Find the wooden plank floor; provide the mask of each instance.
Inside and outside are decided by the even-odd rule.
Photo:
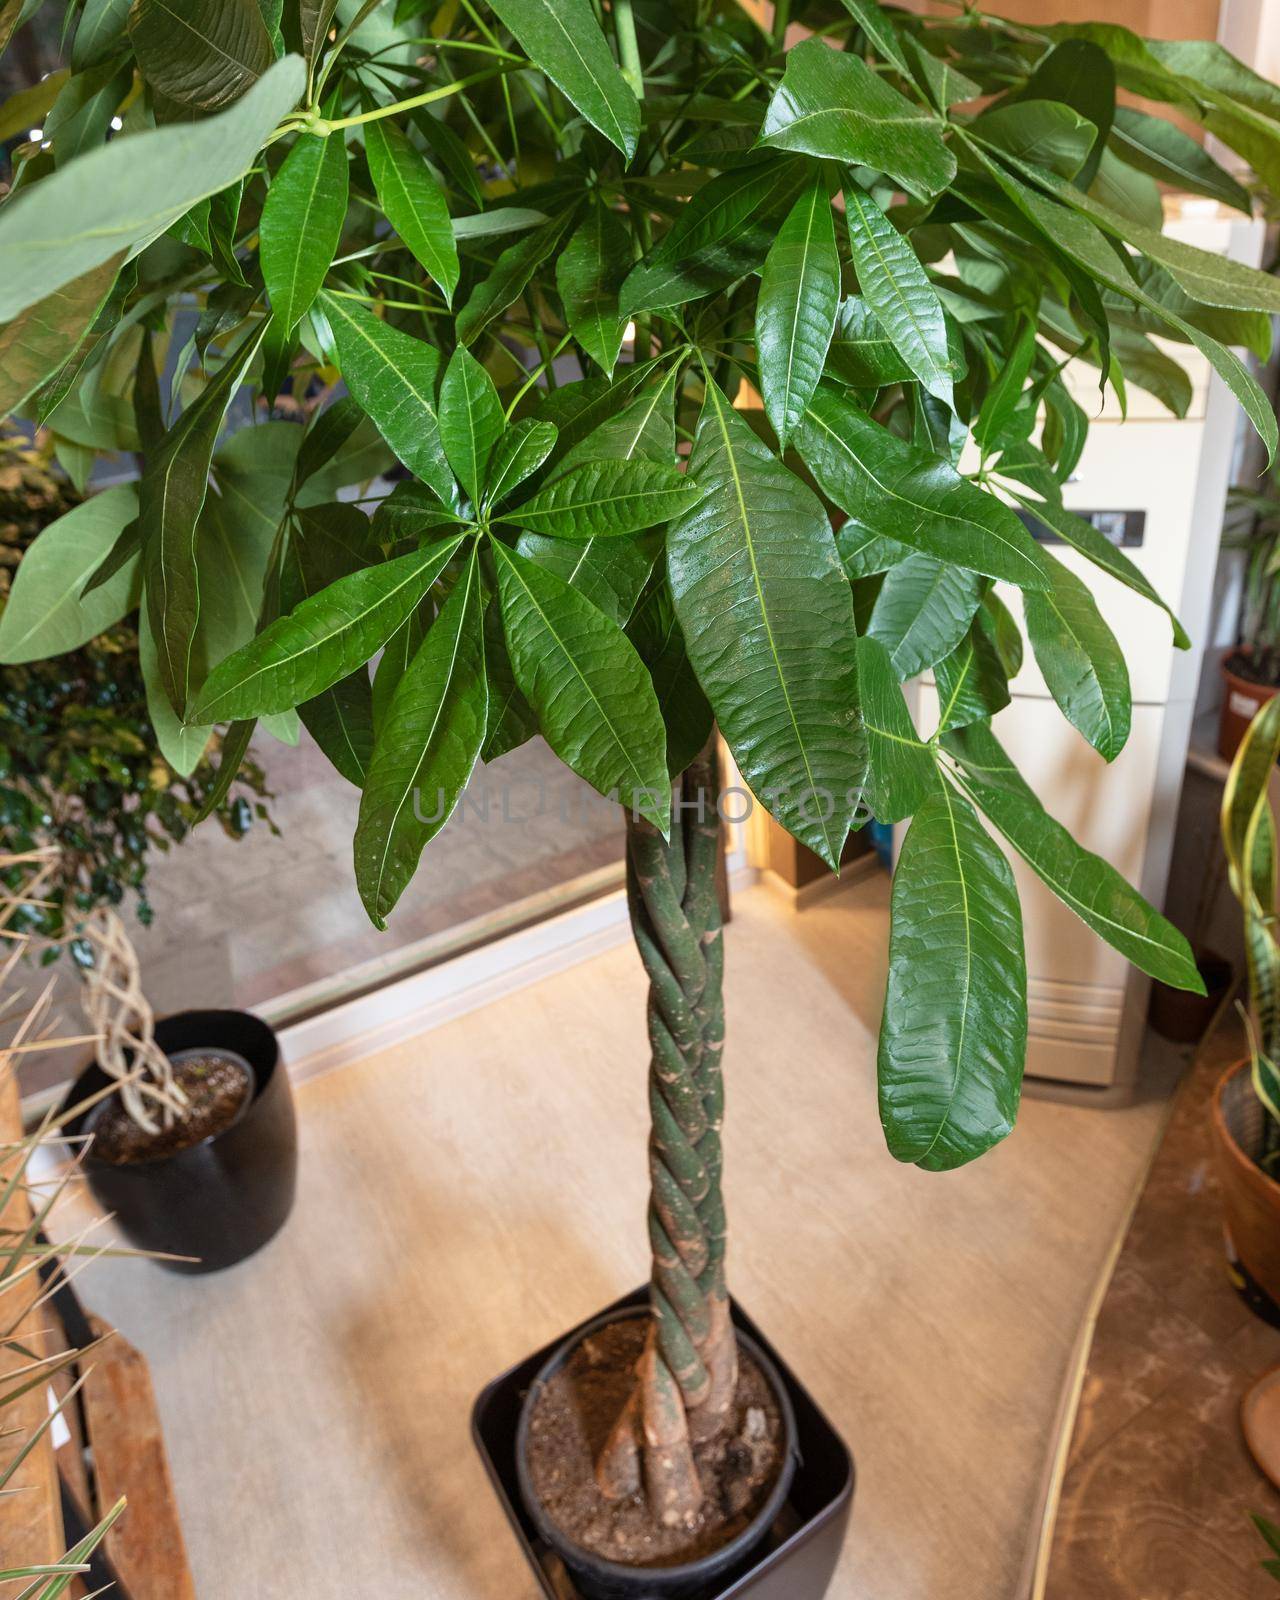
[[[428,1600],[530,1600],[534,1592],[469,1443],[469,1404],[487,1378],[641,1280],[646,1270],[643,976],[626,946],[302,1089],[303,1165],[298,1209],[285,1233],[257,1258],[216,1278],[183,1280],[144,1263],[100,1262],[87,1275],[86,1296],[151,1359],[200,1600],[327,1600],[382,1592]],[[797,913],[765,887],[740,895],[728,937],[728,1177],[734,1289],[854,1445],[860,1474],[854,1518],[832,1600],[1012,1600],[1019,1593],[1068,1362],[1085,1306],[1160,1132],[1161,1101],[1105,1112],[1028,1100],[1016,1135],[976,1166],[944,1177],[898,1166],[883,1149],[874,1093],[874,1040],[884,980],[887,881],[877,876]]]

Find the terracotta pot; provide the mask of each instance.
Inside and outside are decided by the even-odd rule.
[[[1242,650],[1233,648],[1222,657],[1221,667],[1224,683],[1224,694],[1221,708],[1217,748],[1220,756],[1229,762],[1233,759],[1249,725],[1263,705],[1280,692],[1280,686],[1265,686],[1254,682],[1231,671],[1226,664],[1229,659],[1240,654],[1248,654],[1247,649]]]
[[[1228,1260],[1240,1292],[1255,1311],[1273,1323],[1280,1319],[1280,1185],[1258,1166],[1253,1154],[1261,1147],[1266,1112],[1253,1091],[1248,1060],[1230,1067],[1217,1085],[1210,1108],[1215,1160],[1222,1196]]]

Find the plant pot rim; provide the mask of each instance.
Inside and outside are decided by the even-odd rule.
[[[252,1113],[281,1062],[278,1038],[271,1026],[255,1014],[235,1008],[204,1008],[197,1007],[169,1013],[155,1020],[157,1033],[168,1023],[195,1016],[214,1018],[230,1016],[249,1020],[264,1030],[263,1044],[271,1043],[272,1058],[264,1064],[254,1060],[245,1051],[212,1042],[206,1046],[184,1046],[178,1053],[191,1049],[223,1050],[248,1066],[252,1081],[252,1092],[231,1121],[198,1141],[179,1150],[140,1158],[126,1163],[109,1162],[95,1155],[91,1144],[82,1154],[83,1165],[114,1173],[129,1171],[143,1173],[185,1161],[219,1142],[240,1127]],[[92,1090],[82,1088],[86,1081],[95,1077],[111,1081],[94,1055],[73,1079],[63,1102],[63,1109],[69,1111]],[[74,1136],[82,1133],[87,1117],[99,1108],[96,1104],[87,1114],[78,1116],[66,1125],[65,1136]],[[108,1104],[113,1096],[107,1094],[99,1104]]]
[[[1280,1182],[1268,1174],[1242,1149],[1227,1123],[1222,1107],[1223,1098],[1228,1085],[1239,1075],[1251,1069],[1251,1059],[1246,1057],[1228,1066],[1218,1080],[1211,1098],[1210,1115],[1222,1145],[1235,1165],[1256,1181],[1260,1181],[1274,1191],[1280,1201]]]
[[[1220,669],[1224,677],[1244,686],[1268,698],[1280,692],[1280,684],[1267,684],[1245,677],[1231,669],[1228,664],[1231,659],[1238,656],[1251,657],[1253,653],[1253,645],[1245,643],[1230,646],[1221,652],[1219,660]]]
[[[784,1457],[772,1489],[746,1527],[731,1540],[695,1560],[661,1566],[642,1566],[613,1561],[576,1543],[549,1516],[533,1488],[527,1464],[527,1445],[534,1400],[553,1374],[586,1339],[601,1328],[618,1321],[650,1317],[648,1305],[614,1307],[581,1326],[562,1341],[537,1371],[522,1402],[515,1438],[515,1464],[522,1500],[541,1537],[551,1548],[572,1557],[573,1563],[600,1580],[634,1584],[648,1575],[656,1586],[673,1586],[726,1571],[758,1544],[776,1519],[789,1493],[798,1458],[798,1435],[794,1409],[776,1365],[751,1335],[735,1325],[736,1338],[761,1368],[779,1408],[783,1425]]]

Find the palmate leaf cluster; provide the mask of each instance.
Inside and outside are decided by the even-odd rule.
[[[1237,351],[1267,352],[1280,284],[1161,232],[1161,184],[1249,212],[1252,196],[1184,128],[1196,122],[1244,156],[1264,185],[1280,181],[1280,92],[1212,44],[1149,43],[1110,23],[1035,29],[973,14],[927,21],[862,0],[792,7],[793,47],[735,0],[192,0],[92,0],[66,7],[68,63],[0,214],[0,317],[6,405],[91,448],[140,449],[145,467],[83,597],[137,574],[155,682],[184,732],[223,725],[228,778],[257,718],[296,712],[340,771],[362,790],[354,869],[369,915],[383,922],[473,770],[537,732],[594,786],[664,823],[667,785],[718,723],[744,779],[777,820],[832,864],[865,816],[909,824],[895,881],[888,992],[879,1058],[882,1114],[893,1153],[932,1168],[965,1162],[1007,1132],[1016,1111],[1027,1030],[1021,920],[1006,845],[1107,940],[1165,982],[1200,985],[1186,941],[1051,818],[1008,761],[990,727],[1029,648],[1062,713],[1106,761],[1124,749],[1131,713],[1127,666],[1090,588],[1097,571],[1162,605],[1138,567],[1062,504],[1102,387],[1143,387],[1181,414],[1192,390],[1169,342],[1210,363],[1274,451],[1276,419]],[[917,732],[901,684],[928,669],[939,683],[939,726]],[[232,647],[221,615],[231,573],[247,576],[251,605]],[[403,481],[367,516],[349,488],[395,463]],[[257,424],[225,436],[227,410],[245,385],[260,401]],[[1049,525],[1072,565],[1032,538],[1019,510]]]

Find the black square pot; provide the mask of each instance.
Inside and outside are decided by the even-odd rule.
[[[765,1541],[741,1567],[718,1578],[697,1600],[739,1600],[822,1600],[836,1567],[851,1509],[856,1471],[850,1450],[775,1349],[735,1301],[732,1310],[734,1323],[761,1346],[776,1366],[795,1412],[800,1459],[786,1502]],[[521,1502],[517,1477],[515,1440],[523,1397],[545,1360],[595,1318],[587,1319],[485,1386],[472,1412],[472,1436],[512,1529],[547,1600],[571,1600],[578,1594],[558,1557],[542,1541]],[[649,1300],[644,1287],[616,1302],[605,1311],[644,1306]]]

